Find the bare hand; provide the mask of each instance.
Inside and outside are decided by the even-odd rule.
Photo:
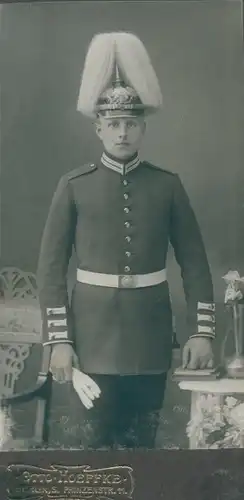
[[[203,337],[195,337],[189,339],[185,345],[183,351],[183,361],[182,359],[183,368],[193,369],[194,370],[201,369],[212,368],[214,364],[214,359],[212,347],[211,340]]]
[[[77,365],[78,361],[71,344],[66,343],[60,344],[62,343],[53,345],[51,357],[50,366],[50,371],[52,372],[53,378],[56,382],[62,383],[72,381],[72,365]]]
[[[73,384],[74,388],[78,395],[81,401],[88,410],[94,406],[94,400],[100,397],[101,391],[97,384],[95,383],[93,379],[84,373],[77,369],[73,367]]]

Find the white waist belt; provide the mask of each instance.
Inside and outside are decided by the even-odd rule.
[[[87,284],[98,286],[117,288],[135,288],[148,287],[156,285],[161,283],[167,280],[166,269],[158,271],[152,273],[135,275],[119,275],[98,273],[77,269],[77,281]]]

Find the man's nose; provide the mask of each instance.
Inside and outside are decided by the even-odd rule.
[[[122,139],[123,138],[127,136],[127,128],[126,124],[121,123],[123,124],[120,125],[119,131],[119,135]]]

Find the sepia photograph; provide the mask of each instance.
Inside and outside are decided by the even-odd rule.
[[[110,1],[1,3],[0,10],[0,132],[1,140],[0,195],[0,450],[190,450],[244,448],[244,174],[243,39],[242,2],[238,0],[187,1]]]

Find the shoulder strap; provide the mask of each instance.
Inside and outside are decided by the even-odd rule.
[[[92,172],[96,170],[97,168],[97,166],[95,164],[91,163],[87,163],[87,164],[80,166],[77,168],[68,173],[67,176],[68,180],[71,180],[82,175],[84,175]]]
[[[148,166],[148,167],[162,172],[170,175],[174,176],[177,175],[173,172],[169,170],[165,169],[164,169],[149,162],[145,162],[146,166]]]

